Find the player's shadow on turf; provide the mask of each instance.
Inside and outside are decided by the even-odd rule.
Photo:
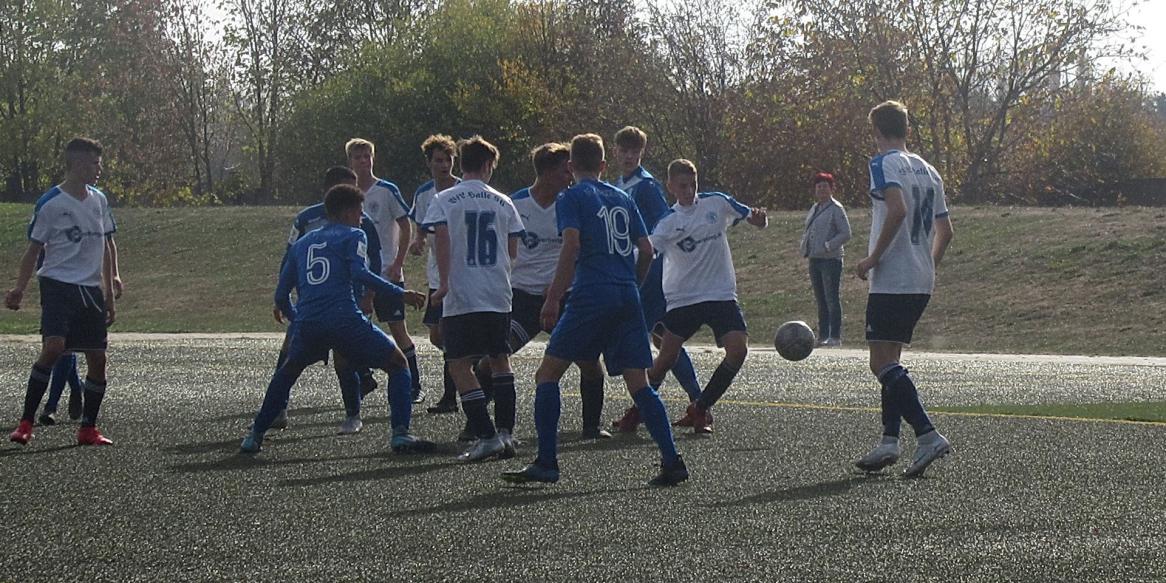
[[[364,481],[376,481],[420,475],[450,467],[458,464],[447,457],[447,461],[406,465],[397,465],[349,473],[319,476],[311,478],[283,480],[276,485],[283,487],[301,487]]]
[[[710,507],[725,508],[738,507],[805,500],[841,495],[858,486],[879,483],[888,483],[881,474],[853,476],[844,479],[779,489],[750,496],[737,500],[709,504]]]
[[[390,517],[401,518],[420,517],[439,514],[481,510],[522,507],[547,502],[590,497],[633,491],[635,489],[602,489],[579,492],[545,489],[535,489],[516,487],[511,487],[500,490],[482,493],[463,500],[441,504],[432,507],[404,510],[389,514]]]
[[[19,455],[39,455],[53,453],[72,449],[80,446],[76,444],[71,444],[45,448],[37,448],[33,449],[19,448],[13,448],[0,450],[0,457],[14,456]]]
[[[219,452],[228,453],[237,453],[242,438],[232,438],[227,440],[182,444],[165,448],[161,451],[166,454],[185,455],[196,455]],[[282,444],[287,444],[333,437],[331,434],[309,434],[296,437],[280,435],[276,435],[273,440],[270,436],[267,443]],[[201,464],[181,464],[171,468],[179,468],[187,466],[196,467]]]
[[[342,407],[303,407],[299,408],[288,408],[288,418],[292,418],[336,411],[343,411]],[[200,421],[207,423],[213,423],[231,421],[243,419],[250,419],[255,417],[256,414],[254,410],[248,412],[244,412],[204,419]]]

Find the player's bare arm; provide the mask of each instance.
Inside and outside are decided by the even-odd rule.
[[[112,287],[115,299],[120,299],[124,290],[124,283],[120,276],[120,270],[119,266],[117,245],[112,235],[106,237],[106,243],[108,251],[111,257],[112,267]]]
[[[104,247],[102,267],[102,282],[105,295],[106,325],[111,326],[116,320],[116,315],[115,302],[118,295],[115,291],[113,286],[114,268],[113,266],[114,260],[109,244],[109,240],[107,237]]]
[[[954,235],[953,227],[949,217],[945,216],[935,220],[934,226],[935,230],[932,252],[934,266],[938,268]]]
[[[397,219],[398,231],[398,237],[397,254],[393,261],[387,268],[385,273],[388,279],[392,281],[403,281],[403,267],[408,251],[412,234],[412,229],[411,220],[406,216]]]
[[[30,241],[28,247],[19,264],[17,280],[15,286],[6,294],[5,303],[6,307],[12,310],[19,310],[21,305],[24,293],[35,269],[37,260],[44,248],[44,244],[34,241]]]
[[[560,305],[563,296],[574,278],[576,262],[580,248],[580,231],[575,228],[567,228],[562,232],[563,243],[556,267],[555,276],[546,294],[540,316],[540,323],[545,330],[553,329],[558,320]]]
[[[761,207],[754,207],[750,209],[750,215],[746,218],[746,222],[758,228],[764,228],[768,226],[767,208]]]
[[[432,297],[432,301],[435,305],[441,303],[443,299],[449,292],[448,281],[450,269],[450,246],[451,242],[447,225],[441,224],[436,227],[434,246],[434,250],[437,262],[440,282]]]
[[[892,186],[883,190],[884,199],[886,204],[887,214],[883,227],[874,249],[869,256],[860,261],[856,267],[856,273],[860,279],[866,280],[870,270],[877,265],[882,255],[891,244],[906,217],[906,208],[902,190],[896,186]]]
[[[636,264],[636,270],[637,284],[642,285],[648,273],[653,259],[654,249],[648,237],[644,236],[636,241],[638,253]]]
[[[416,309],[420,309],[424,307],[426,302],[426,294],[415,290],[405,290],[402,298],[404,303]]]

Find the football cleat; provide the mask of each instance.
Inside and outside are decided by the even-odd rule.
[[[426,412],[433,414],[453,413],[458,411],[458,405],[456,399],[447,400],[443,399],[438,401],[435,405],[427,407]]]
[[[259,453],[262,449],[263,436],[254,432],[250,432],[242,441],[240,447],[240,453],[249,454]]]
[[[96,446],[113,445],[112,441],[101,434],[99,430],[95,427],[80,427],[77,433],[77,441],[78,445],[87,446]]]
[[[406,430],[397,430],[391,438],[391,448],[393,452],[401,454],[426,453],[436,450],[436,445],[432,442],[418,438],[410,433]]]
[[[339,427],[338,432],[339,435],[350,435],[358,433],[363,429],[363,423],[361,417],[358,415],[354,415],[346,418]]]
[[[621,418],[613,422],[612,426],[620,433],[628,433],[635,432],[640,422],[640,415],[637,407],[633,406],[627,409]]]
[[[582,439],[609,439],[613,437],[611,433],[604,429],[597,427],[591,427],[589,428],[584,428],[581,435]]]
[[[39,423],[44,426],[51,426],[57,423],[55,411],[44,410],[38,418]]]
[[[29,420],[21,420],[18,425],[18,428],[11,433],[9,437],[10,441],[23,445],[27,445],[33,437],[33,423]]]
[[[679,455],[676,460],[670,464],[662,463],[659,474],[647,483],[652,486],[674,486],[686,481],[689,477],[689,473],[683,460]]]
[[[947,438],[938,433],[938,431],[933,431],[934,437],[918,444],[911,464],[904,472],[904,477],[920,477],[931,463],[949,454],[953,450]]]
[[[713,424],[713,417],[710,409],[708,410],[702,409],[695,403],[691,403],[686,412],[686,417],[691,417],[694,433],[699,434],[709,434],[713,433],[712,422]]]
[[[498,455],[499,459],[509,459],[515,457],[517,452],[516,450],[517,440],[514,439],[508,430],[503,429],[498,431],[498,435],[502,442],[503,446],[503,451]]]
[[[496,435],[492,437],[480,439],[477,441],[455,459],[461,462],[473,462],[478,461],[502,454],[505,450],[505,446],[500,436]]]
[[[288,413],[286,409],[279,412],[271,424],[269,429],[286,429],[288,426]]]
[[[360,379],[361,391],[361,395],[362,399],[373,393],[377,390],[378,386],[377,382],[374,376],[370,371],[366,374],[362,374]]]
[[[503,472],[500,477],[507,482],[522,484],[532,482],[549,483],[555,483],[559,480],[560,474],[557,464],[554,467],[542,465],[537,459],[520,470]]]
[[[857,468],[865,472],[876,472],[897,462],[901,454],[901,450],[898,439],[894,439],[893,441],[885,440],[876,445],[872,450],[854,463]]]
[[[411,395],[413,404],[420,404],[424,402],[425,392],[419,385],[413,388]]]

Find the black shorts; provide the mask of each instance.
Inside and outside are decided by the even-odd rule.
[[[383,322],[400,322],[405,320],[405,306],[403,300],[403,296],[393,296],[385,294],[377,293],[374,298],[374,310],[378,321]],[[392,282],[401,287],[404,288],[404,282]]]
[[[541,326],[541,311],[544,304],[545,296],[528,293],[514,288],[512,292],[511,331],[511,354],[517,352],[541,332],[551,333]],[[560,303],[560,314],[564,308],[570,294],[566,293]]]
[[[914,329],[925,309],[931,297],[929,294],[881,294],[873,293],[868,296],[866,315],[866,341],[875,341],[894,342],[907,345],[911,343]]]
[[[440,323],[446,360],[456,360],[471,357],[477,358],[498,356],[510,354],[511,350],[508,344],[508,338],[510,327],[510,314],[494,312],[474,312],[455,316],[442,317]]]
[[[428,289],[428,300],[422,322],[425,325],[431,327],[440,325],[443,309],[443,304],[433,304],[432,297],[436,290],[434,289]]]
[[[722,346],[721,340],[725,334],[736,331],[747,332],[747,326],[738,303],[733,300],[726,301],[708,301],[681,307],[667,311],[660,323],[664,329],[688,341],[703,325],[707,325],[712,329],[718,346]]]
[[[92,287],[64,283],[53,279],[41,277],[39,281],[41,301],[41,333],[43,337],[65,337],[65,349],[75,351],[105,351],[108,343],[107,336],[106,313],[102,289],[98,286]]]

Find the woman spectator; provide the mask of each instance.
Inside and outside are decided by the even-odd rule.
[[[842,314],[840,298],[840,281],[843,265],[843,246],[852,236],[851,228],[843,205],[834,198],[835,179],[831,174],[822,172],[815,175],[812,181],[813,192],[817,202],[809,211],[805,220],[805,228],[800,244],[802,255],[809,259],[809,273],[818,309],[818,334],[821,346],[833,347],[841,345],[842,329]]]

